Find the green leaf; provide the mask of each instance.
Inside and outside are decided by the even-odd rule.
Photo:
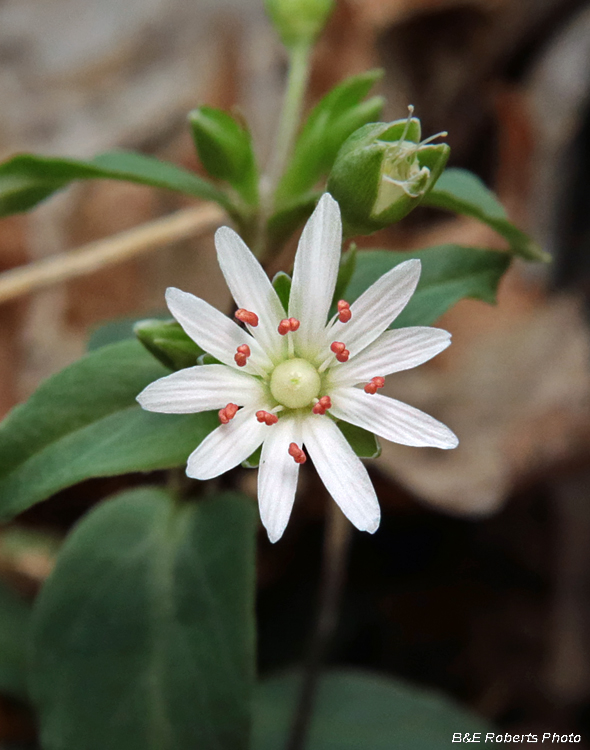
[[[374,282],[393,267],[404,261],[414,258],[421,259],[422,269],[419,284],[409,303],[393,323],[392,328],[431,325],[445,312],[462,298],[475,298],[491,304],[495,303],[497,287],[502,276],[510,264],[511,258],[507,253],[448,244],[407,252],[380,250],[358,251],[355,271],[346,292],[346,299],[351,302],[357,298]]]
[[[338,426],[357,456],[370,459],[377,458],[381,455],[381,447],[377,438],[374,434],[362,428],[343,421],[339,421]]]
[[[202,163],[209,174],[218,179],[226,181],[235,188],[248,205],[258,205],[258,172],[249,131],[225,111],[207,106],[203,106],[189,113],[189,119],[197,152]]]
[[[341,145],[356,130],[367,123],[378,119],[383,105],[383,98],[375,97],[366,102],[362,101],[376,81],[382,77],[382,70],[373,70],[347,79],[336,86],[313,108],[304,125],[296,143],[291,161],[277,189],[276,202],[281,207],[312,189],[320,178],[329,172]]]
[[[154,187],[172,190],[207,200],[216,201],[227,209],[228,203],[226,196],[214,186],[196,175],[170,163],[137,153],[121,151],[103,153],[88,161],[23,154],[14,157],[0,164],[0,217],[31,209],[40,202],[73,181],[83,179],[110,179],[128,181]]]
[[[451,745],[454,733],[483,733],[479,740],[483,741],[490,725],[436,693],[416,688],[395,680],[354,670],[333,670],[322,677],[306,750],[440,750]],[[256,704],[253,750],[274,750],[285,746],[297,694],[299,679],[298,675],[288,674],[267,681],[259,688]]]
[[[184,415],[158,414],[143,411],[135,401],[137,394],[151,382],[170,373],[136,341],[123,341],[88,354],[69,367],[45,381],[27,402],[13,410],[0,426],[0,518],[7,519],[62,489],[92,477],[117,475],[133,471],[146,471],[183,466],[189,454],[218,423],[214,412]]]
[[[548,262],[552,259],[526,234],[508,220],[505,210],[493,192],[489,190],[477,176],[466,170],[454,168],[444,171],[432,190],[423,198],[422,205],[428,205],[475,218],[491,227],[508,241],[512,253],[527,260]]]
[[[170,370],[178,370],[196,365],[198,358],[205,353],[185,332],[177,321],[173,319],[163,320],[157,319],[139,320],[133,327],[133,332],[150,353]]]
[[[286,314],[288,311],[290,293],[292,280],[290,276],[284,272],[280,271],[272,278],[272,284],[281,302]]]
[[[45,750],[247,750],[250,746],[250,706],[254,677],[255,642],[254,625],[254,544],[257,514],[249,498],[229,493],[194,502],[179,502],[160,489],[142,488],[122,494],[99,505],[79,523],[64,544],[56,566],[36,602],[32,625],[31,694],[39,709],[42,741]]]
[[[27,657],[29,630],[32,605],[2,582],[0,584],[0,693],[12,696],[26,702],[28,697],[27,684]]]
[[[146,315],[138,316],[132,316],[115,318],[102,323],[92,329],[87,345],[87,351],[93,351],[108,345],[126,340],[135,338],[134,325],[140,321],[145,319]],[[155,320],[165,320],[169,319],[169,312],[156,312],[152,314],[148,317]]]

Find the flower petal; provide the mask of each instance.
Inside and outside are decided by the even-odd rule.
[[[371,344],[347,362],[333,367],[329,372],[329,383],[335,385],[351,385],[369,381],[376,376],[385,376],[392,373],[413,368],[429,360],[448,347],[451,342],[451,334],[442,329],[427,327],[409,327],[384,332]]]
[[[375,282],[351,305],[352,319],[345,324],[337,320],[326,332],[330,341],[343,341],[353,357],[375,340],[393,321],[407,304],[415,290],[420,276],[421,262],[417,259],[411,259],[394,267]]]
[[[289,316],[298,319],[301,324],[295,340],[298,353],[312,359],[317,356],[324,343],[323,333],[332,301],[338,272],[341,252],[342,228],[339,206],[327,192],[322,197],[302,233],[295,259],[289,306]]]
[[[147,386],[136,398],[139,403],[145,410],[166,413],[195,413],[215,409],[221,409],[231,402],[241,406],[254,402],[259,403],[264,400],[264,390],[260,381],[251,375],[237,371],[224,365],[213,364],[182,369],[158,380]]]
[[[303,441],[320,477],[330,494],[350,521],[360,530],[365,530],[373,533],[377,530],[380,520],[380,510],[376,494],[366,469],[354,452],[334,422],[327,416],[316,415],[305,419],[302,423]]]
[[[270,357],[275,360],[280,358],[286,346],[285,338],[278,333],[278,326],[281,320],[285,318],[286,313],[268,277],[255,257],[237,233],[228,227],[222,227],[215,233],[215,241],[219,263],[228,286],[238,307],[255,313],[260,320],[257,327],[247,327],[250,332]]]
[[[377,394],[371,395],[358,388],[343,387],[333,390],[330,394],[332,403],[331,414],[335,417],[364,428],[383,438],[400,444],[418,447],[435,447],[445,449],[455,448],[458,444],[458,439],[450,429],[436,419],[413,407],[388,397]]]
[[[268,429],[268,435],[263,444],[258,477],[258,496],[261,519],[268,533],[270,541],[274,543],[281,538],[288,522],[294,501],[299,471],[299,466],[288,452],[289,445],[292,441],[300,444],[301,440],[299,427],[296,418],[284,417]]]
[[[251,361],[266,370],[272,367],[271,362],[255,339],[228,317],[203,300],[189,293],[171,287],[166,290],[166,302],[172,314],[189,336],[206,351],[225,364],[238,370],[234,357],[238,346],[246,344],[251,348]],[[245,367],[238,369],[252,374],[256,372],[249,360]]]
[[[221,425],[207,436],[189,457],[186,472],[188,476],[196,479],[203,480],[214,478],[235,467],[251,455],[268,435],[269,427],[263,423],[259,423],[255,417],[255,412],[264,406],[260,405],[250,407],[246,407],[238,411],[235,417],[227,424]]]

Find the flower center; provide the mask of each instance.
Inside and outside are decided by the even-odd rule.
[[[270,381],[270,388],[272,395],[280,404],[293,409],[304,407],[308,405],[320,394],[321,380],[316,368],[304,359],[296,358],[282,362],[274,369]]]

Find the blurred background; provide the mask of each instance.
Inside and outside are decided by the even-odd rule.
[[[578,732],[590,748],[590,366],[587,312],[590,276],[590,8],[589,0],[338,0],[337,9],[316,51],[309,98],[311,105],[342,77],[374,67],[384,67],[385,121],[402,117],[413,102],[426,135],[448,129],[452,165],[472,169],[497,191],[513,220],[529,231],[555,258],[550,268],[515,263],[501,285],[497,308],[474,301],[462,301],[438,323],[453,333],[453,346],[425,367],[393,376],[387,392],[438,417],[458,434],[462,446],[450,453],[385,444],[382,457],[370,465],[385,515],[376,537],[355,533],[341,617],[329,661],[367,668],[441,690],[507,732]],[[132,148],[198,170],[185,113],[200,104],[239,109],[250,123],[261,159],[272,141],[286,67],[285,55],[257,0],[0,0],[0,159],[21,151],[85,158],[114,147]],[[143,257],[0,306],[0,416],[29,395],[41,380],[81,356],[92,331],[109,319],[161,310],[165,286],[178,285],[225,309],[230,300],[215,260],[212,236],[163,248]],[[285,539],[273,547],[260,535],[259,576],[260,670],[265,675],[301,659],[314,610],[326,494],[313,471],[307,471]],[[73,187],[31,213],[0,221],[0,272],[111,235],[187,205],[186,199],[133,185],[98,182]],[[49,571],[60,536],[96,501],[138,479],[96,480],[64,492],[26,513],[19,526],[0,530],[0,578],[23,597],[32,597]],[[399,226],[363,241],[364,246],[409,249],[449,241],[500,248],[503,242],[484,226],[420,208]],[[27,709],[10,697],[0,698],[0,742],[34,742],[34,727]],[[237,479],[252,489],[255,476],[240,469]]]

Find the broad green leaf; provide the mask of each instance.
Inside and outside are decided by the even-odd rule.
[[[135,338],[133,327],[136,323],[149,317],[151,319],[165,320],[169,318],[169,313],[159,311],[149,315],[122,317],[109,320],[98,325],[91,330],[87,345],[87,351],[93,351],[108,345]]]
[[[462,298],[475,298],[491,304],[495,303],[498,283],[510,264],[511,258],[507,253],[455,245],[442,245],[435,247],[407,252],[380,250],[362,250],[357,253],[356,267],[346,292],[346,299],[351,302],[361,295],[367,288],[391,268],[408,259],[417,258],[421,260],[422,268],[419,284],[409,303],[394,322],[392,327],[421,326],[431,325],[445,312]]]
[[[0,426],[0,518],[8,519],[62,489],[91,477],[116,475],[133,471],[146,471],[183,466],[189,454],[218,423],[213,412],[184,415],[157,414],[143,411],[135,401],[137,394],[149,383],[169,373],[136,341],[124,341],[90,353],[43,383],[27,402],[13,410]]]
[[[378,119],[383,105],[383,98],[375,97],[365,102],[362,101],[376,81],[382,77],[382,70],[374,70],[347,79],[336,86],[314,107],[304,124],[295,146],[291,161],[278,187],[276,195],[277,205],[282,207],[301,195],[312,189],[320,178],[329,172],[340,147],[350,134],[366,123]]]
[[[0,693],[26,701],[28,696],[27,687],[27,657],[31,604],[4,583],[0,583]]]
[[[440,750],[451,746],[454,732],[471,734],[481,732],[480,742],[484,742],[489,727],[484,720],[474,716],[440,695],[380,676],[353,670],[333,670],[322,677],[306,750]],[[297,675],[289,674],[265,681],[259,689],[255,706],[255,717],[253,750],[274,750],[285,746],[296,700],[299,679]]]
[[[466,170],[454,168],[444,171],[434,187],[423,199],[422,205],[428,205],[473,217],[488,225],[508,241],[512,253],[530,261],[548,261],[552,259],[526,234],[509,221],[504,208],[495,196],[476,175]]]
[[[213,185],[196,175],[172,164],[138,153],[122,151],[114,151],[102,154],[89,161],[51,157],[45,157],[28,154],[17,155],[0,164],[0,217],[29,210],[46,198],[75,180],[98,179],[110,179],[133,182],[159,188],[172,190],[207,200],[215,201],[228,208],[227,197]]]
[[[254,625],[254,547],[256,515],[252,501],[242,496],[228,493],[195,502],[176,500],[162,490],[148,487],[126,492],[99,505],[79,523],[64,544],[56,566],[36,602],[32,625],[31,694],[39,710],[43,749],[49,750],[247,750],[250,746],[250,706],[254,677],[255,642]]]

